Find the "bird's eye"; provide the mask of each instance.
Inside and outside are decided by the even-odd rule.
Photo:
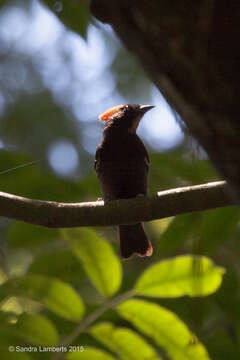
[[[123,106],[122,108],[121,106],[119,110],[122,111],[126,108]]]

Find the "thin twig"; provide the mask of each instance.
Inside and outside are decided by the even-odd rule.
[[[101,316],[106,311],[111,308],[115,307],[124,301],[125,301],[134,296],[135,292],[133,289],[132,289],[114,298],[109,299],[104,302],[103,305],[98,308],[79,323],[78,325],[69,336],[64,339],[59,346],[60,347],[67,347],[73,343],[81,333],[85,332],[89,326]],[[63,357],[63,353],[59,352],[53,358],[53,360],[59,360]]]

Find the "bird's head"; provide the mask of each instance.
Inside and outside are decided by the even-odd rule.
[[[119,105],[112,108],[108,110],[99,116],[99,119],[106,122],[105,129],[119,129],[133,133],[135,133],[141,119],[146,112],[150,110],[155,106],[151,105],[129,104],[124,105]]]

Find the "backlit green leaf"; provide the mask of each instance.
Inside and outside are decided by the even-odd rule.
[[[121,327],[117,328],[112,323],[104,322],[91,327],[90,332],[95,338],[109,348],[118,355],[121,359],[126,360],[139,360],[139,358],[143,359],[154,360],[159,360],[161,359],[157,354],[151,345],[148,344],[142,337],[132,330],[125,328]]]
[[[77,351],[70,353],[67,354],[66,358],[69,360],[111,360],[115,360],[115,358],[111,355],[106,352],[106,351],[95,348],[89,347],[88,347],[83,351]]]
[[[65,318],[74,321],[78,321],[82,318],[84,311],[84,306],[82,300],[73,288],[69,284],[54,278],[50,278],[40,275],[34,274],[30,274],[23,277],[10,280],[2,286],[2,292],[7,296],[18,296],[27,297],[39,301],[52,311]]]
[[[140,331],[151,338],[166,351],[170,358],[174,360],[210,360],[207,351],[204,347],[198,340],[195,335],[191,333],[185,324],[172,312],[156,304],[141,300],[129,300],[118,306],[117,310],[121,316],[132,323]]]
[[[19,317],[18,322],[14,326],[16,330],[19,334],[27,343],[39,345],[49,346],[53,346],[57,344],[58,340],[58,335],[56,330],[54,326],[51,321],[44,317],[39,315],[24,314]]]
[[[117,292],[121,284],[122,276],[122,269],[120,261],[114,252],[110,244],[102,238],[93,230],[84,228],[85,229],[72,229],[64,231],[64,236],[74,241],[72,246],[74,254],[79,258],[86,272],[93,283],[101,294],[108,297]]]
[[[177,297],[186,295],[193,296],[205,296],[215,292],[218,289],[222,282],[222,277],[225,271],[224,268],[216,266],[211,260],[205,257],[186,255],[184,256],[180,256],[170,259],[164,260],[148,268],[140,277],[136,284],[135,289],[138,294],[155,297]]]

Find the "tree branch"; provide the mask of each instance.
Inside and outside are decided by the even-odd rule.
[[[239,16],[239,3],[233,0],[207,1],[180,1],[171,3],[161,0],[146,1],[142,0],[127,1],[91,0],[91,12],[98,20],[110,24],[126,48],[135,54],[152,80],[166,98],[170,105],[174,108],[185,124],[184,129],[198,141],[208,154],[209,159],[228,182],[234,192],[235,197],[240,203],[240,159],[239,155],[240,143],[239,108],[240,74],[239,69],[240,47],[236,45],[236,38],[240,37]]]
[[[88,226],[105,226],[121,224],[129,224],[141,221],[148,221],[173,216],[190,212],[199,211],[220,207],[234,205],[234,203],[228,195],[228,186],[225,181],[220,181],[203,184],[173,189],[162,191],[150,196],[117,200],[106,203],[102,201],[79,203],[62,203],[29,199],[11,194],[0,192],[0,216],[23,221],[29,223],[49,227],[58,228]]]

